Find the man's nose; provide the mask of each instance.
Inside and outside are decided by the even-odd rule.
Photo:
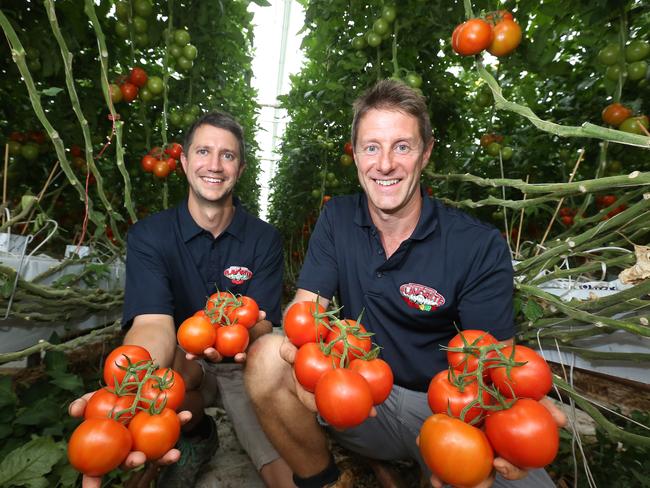
[[[381,150],[377,163],[377,168],[380,172],[385,174],[390,172],[393,168],[393,150]]]

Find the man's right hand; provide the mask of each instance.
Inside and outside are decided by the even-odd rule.
[[[82,418],[89,400],[95,392],[89,392],[69,404],[68,411],[71,417]],[[140,451],[131,451],[127,456],[120,468],[127,470],[136,468],[142,465],[146,462],[146,457],[144,453]],[[165,466],[177,462],[180,458],[181,452],[177,449],[173,448],[156,461],[156,465]],[[82,484],[82,488],[100,488],[102,484],[102,478],[83,475]],[[182,426],[190,420],[192,416],[191,412],[185,410],[177,413]]]

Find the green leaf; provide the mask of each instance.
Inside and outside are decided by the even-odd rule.
[[[22,425],[31,425],[35,426],[39,425],[44,426],[60,420],[61,410],[60,405],[51,397],[44,397],[29,405],[18,410],[15,423]]]
[[[13,390],[12,385],[12,381],[10,377],[0,377],[0,408],[16,404],[17,398]]]
[[[267,7],[271,6],[270,2],[269,2],[266,0],[252,0],[252,2],[262,7]]]
[[[59,93],[63,91],[63,89],[62,88],[54,87],[50,87],[52,88],[43,89],[41,93],[46,96],[54,97]]]
[[[49,484],[44,476],[51,472],[53,466],[64,456],[62,449],[49,437],[37,437],[8,454],[0,464],[0,487],[14,487],[23,486],[31,488],[47,488]]]
[[[528,300],[526,304],[524,309],[524,313],[527,319],[533,322],[544,316],[543,309],[539,304],[532,300]]]
[[[69,391],[75,392],[80,390],[83,386],[83,382],[81,378],[77,375],[63,371],[56,370],[49,373],[52,378],[51,383],[55,385],[64,390]]]

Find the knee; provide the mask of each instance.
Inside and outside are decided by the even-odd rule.
[[[247,352],[247,356],[246,365],[244,369],[244,377],[245,385],[250,397],[254,401],[259,398],[264,398],[279,390],[286,381],[286,375],[290,373],[290,365],[280,357],[280,346],[283,341],[283,337],[271,334],[267,334],[257,339],[249,348]]]

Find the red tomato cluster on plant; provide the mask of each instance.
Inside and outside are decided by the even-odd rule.
[[[648,117],[644,115],[637,116],[633,116],[633,111],[628,107],[620,103],[611,103],[602,110],[602,120],[607,124],[619,129],[619,130],[640,135],[648,135],[649,121]]]
[[[163,150],[157,146],[151,149],[141,160],[141,166],[144,172],[153,173],[158,179],[165,179],[170,173],[175,171],[182,153],[183,149],[181,144],[175,142],[170,144]]]
[[[509,11],[500,10],[488,14],[485,19],[477,18],[470,19],[457,26],[452,33],[452,47],[455,52],[464,56],[476,55],[485,50],[497,57],[508,55],[517,48],[521,41],[522,35],[521,28]]]
[[[202,355],[207,348],[215,348],[223,357],[233,357],[237,354],[245,351],[249,344],[250,338],[248,330],[257,323],[259,316],[259,307],[254,299],[246,296],[236,295],[229,292],[216,292],[208,298],[205,308],[198,311],[182,323],[177,332],[177,341],[183,349],[191,354]]]
[[[180,422],[176,414],[185,399],[185,382],[179,373],[169,368],[158,369],[147,350],[137,345],[122,345],[111,351],[104,362],[103,375],[106,386],[91,395],[84,412],[84,420],[71,435],[68,445],[68,460],[75,469],[89,476],[101,476],[118,467],[126,458],[132,449],[144,452],[148,460],[158,459],[176,444],[180,433]]]
[[[576,208],[566,207],[561,207],[559,213],[560,219],[564,225],[568,227],[574,224],[574,218],[577,212]]]
[[[349,319],[339,319],[334,312],[326,312],[323,306],[312,301],[303,301],[292,304],[284,315],[283,327],[288,339],[298,348],[293,366],[296,379],[305,390],[314,393],[317,409],[322,418],[335,428],[349,428],[360,424],[367,418],[373,405],[383,404],[393,388],[393,373],[388,363],[378,357],[378,348],[372,348],[371,335],[360,322]]]
[[[612,206],[617,202],[617,196],[610,194],[602,195],[596,196],[595,200],[596,206],[599,210],[602,210]],[[615,207],[608,212],[605,216],[603,216],[602,220],[607,220],[622,212],[627,209],[627,205],[621,204]]]
[[[448,371],[442,371],[432,378],[428,391],[428,401],[434,415],[425,421],[420,432],[419,447],[425,461],[434,474],[445,482],[455,486],[474,486],[490,476],[494,455],[499,456],[522,468],[540,468],[547,465],[555,458],[559,445],[558,428],[549,411],[539,402],[552,388],[552,373],[546,361],[533,350],[525,346],[500,344],[491,334],[481,330],[465,330],[454,336],[447,346]]]

